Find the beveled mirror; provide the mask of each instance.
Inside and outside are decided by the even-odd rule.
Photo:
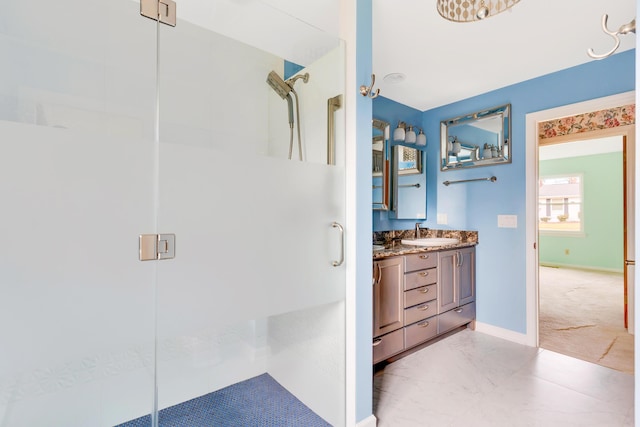
[[[484,110],[447,120],[441,121],[441,171],[463,168],[512,163],[510,133],[511,126],[510,113],[510,103],[500,106]]]
[[[373,210],[389,210],[389,158],[388,151],[389,123],[378,119],[372,119],[372,126],[373,130],[372,139],[372,174],[373,190],[372,194]]]

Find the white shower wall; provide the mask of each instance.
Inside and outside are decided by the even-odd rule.
[[[154,317],[158,317],[159,406],[165,407],[267,371],[333,424],[341,425],[341,418],[331,414],[345,401],[339,392],[317,391],[340,388],[344,381],[344,271],[330,266],[339,256],[339,237],[330,222],[343,219],[344,157],[344,121],[340,112],[336,114],[339,168],[326,166],[326,99],[344,92],[343,48],[304,51],[294,45],[290,49],[316,61],[309,64],[310,84],[296,83],[301,103],[301,128],[308,164],[287,161],[288,139],[286,104],[267,86],[266,77],[271,69],[283,75],[283,59],[180,20],[176,28],[160,28],[160,147],[154,141],[156,90],[156,22],[140,17],[137,2],[85,0],[8,0],[0,17],[0,52],[7,66],[0,67],[0,188],[3,244],[0,248],[0,317],[2,350],[0,354],[0,426],[110,426],[151,412],[153,385]],[[177,233],[177,259],[143,264],[137,257],[137,234],[159,232]],[[160,158],[159,200],[155,200],[156,175],[154,154],[158,149]]]

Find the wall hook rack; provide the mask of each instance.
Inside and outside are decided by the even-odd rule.
[[[487,181],[494,182],[498,181],[496,176],[491,176],[493,177],[485,178],[480,178],[463,180],[453,181],[445,181],[442,183],[446,186],[453,184],[469,182],[480,181]]]
[[[375,84],[375,74],[371,74],[371,84],[370,86],[362,85],[360,87],[360,91],[361,95],[366,97],[367,96],[371,98],[375,98],[379,95],[380,91],[380,89],[376,89],[375,92],[372,92],[374,84]]]
[[[620,40],[619,35],[625,35],[631,32],[635,34],[636,28],[635,18],[630,22],[621,26],[617,31],[610,31],[607,25],[608,15],[604,14],[602,18],[602,28],[605,33],[613,37],[615,41],[615,45],[609,52],[602,54],[596,54],[590,47],[587,52],[590,57],[596,59],[603,59],[608,57],[615,53],[618,48],[620,44]]]

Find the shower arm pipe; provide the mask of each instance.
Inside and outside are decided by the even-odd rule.
[[[452,181],[445,181],[442,183],[446,186],[448,186],[452,184],[462,183],[480,181],[487,181],[494,182],[498,181],[496,176],[491,176],[493,177],[485,178],[481,178],[471,179]]]
[[[636,33],[636,25],[635,18],[630,22],[621,26],[617,31],[610,31],[607,25],[608,15],[604,14],[602,18],[602,28],[604,32],[614,38],[615,42],[614,46],[609,52],[602,54],[596,54],[591,47],[587,52],[590,57],[594,59],[603,59],[608,57],[615,53],[618,48],[620,44],[620,40],[619,35],[625,35],[631,32]]]
[[[338,95],[328,99],[327,104],[327,165],[335,165],[335,112],[341,108],[342,102],[342,95]]]

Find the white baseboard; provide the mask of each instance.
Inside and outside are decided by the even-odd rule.
[[[539,265],[542,266],[554,268],[566,268],[591,271],[595,271],[624,274],[624,269],[619,269],[599,267],[566,264],[560,263],[540,262]]]
[[[536,347],[537,345],[535,337],[529,337],[528,335],[505,329],[476,321],[475,326],[475,330],[479,332],[516,343],[533,347]]]
[[[361,421],[357,423],[356,427],[376,427],[377,423],[377,419],[374,415],[370,415],[370,416]]]

